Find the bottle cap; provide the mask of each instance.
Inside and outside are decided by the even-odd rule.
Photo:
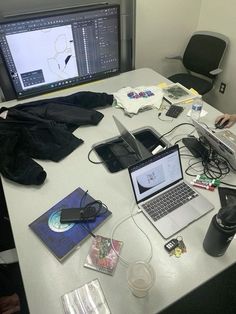
[[[228,204],[220,209],[216,217],[217,222],[223,227],[232,229],[235,228],[236,228],[236,202],[235,202],[231,204]]]

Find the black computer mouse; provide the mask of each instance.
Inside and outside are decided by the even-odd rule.
[[[229,120],[226,120],[222,125],[221,122],[223,119],[222,117],[216,124],[215,122],[215,127],[219,129],[222,129],[228,124]]]

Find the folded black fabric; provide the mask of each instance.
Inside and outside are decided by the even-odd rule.
[[[24,104],[20,104],[10,108],[1,108],[0,113],[6,112],[6,118],[0,118],[0,173],[9,179],[22,184],[42,184],[46,177],[46,173],[41,166],[36,163],[32,158],[53,160],[57,162],[64,158],[76,148],[83,143],[83,140],[76,137],[72,133],[76,128],[82,125],[97,125],[104,115],[92,108],[98,107],[104,107],[113,103],[113,95],[109,95],[105,93],[81,92],[69,96],[37,101]]]
[[[19,154],[15,156],[4,166],[2,170],[2,174],[7,178],[15,182],[26,185],[41,185],[45,180],[47,174],[46,173],[43,168],[32,159],[31,159],[27,156],[23,154]]]
[[[79,92],[80,93],[73,94],[69,96],[50,99],[32,102],[24,104],[20,104],[13,107],[8,111],[8,119],[32,119],[32,115],[35,119],[39,118],[45,120],[52,120],[61,123],[65,123],[69,129],[74,130],[79,126],[84,125],[97,125],[102,118],[103,118],[103,114],[99,112],[94,110],[94,108],[103,107],[113,104],[113,95],[109,95],[105,93]]]
[[[40,124],[33,127],[23,128],[18,143],[20,147],[21,151],[23,151],[29,156],[33,158],[51,160],[57,162],[64,158],[80,145],[83,143],[83,140],[78,138],[68,131],[65,126],[56,124],[46,123],[48,124]]]
[[[19,104],[13,108],[24,109],[29,112],[33,108],[38,107],[43,108],[41,107],[46,106],[51,103],[58,104],[65,104],[74,106],[87,109],[92,109],[102,107],[104,107],[112,104],[113,100],[113,96],[112,94],[102,93],[98,93],[86,91],[82,92],[80,92],[72,94],[68,96],[47,99],[35,101],[29,103]]]

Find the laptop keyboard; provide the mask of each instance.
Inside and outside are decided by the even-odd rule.
[[[154,221],[156,221],[189,201],[198,196],[198,194],[186,184],[183,181],[182,183],[160,195],[159,195],[142,205],[143,209],[149,214]]]

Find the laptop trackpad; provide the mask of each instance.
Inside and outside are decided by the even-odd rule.
[[[175,223],[170,217],[170,215],[168,215],[164,217],[155,222],[155,225],[157,229],[162,235],[163,237],[167,239],[168,238],[179,231],[181,229],[178,224]]]
[[[181,227],[185,226],[192,222],[200,217],[199,213],[198,212],[194,207],[189,204],[186,204],[184,205],[170,213],[169,216],[175,223]]]

